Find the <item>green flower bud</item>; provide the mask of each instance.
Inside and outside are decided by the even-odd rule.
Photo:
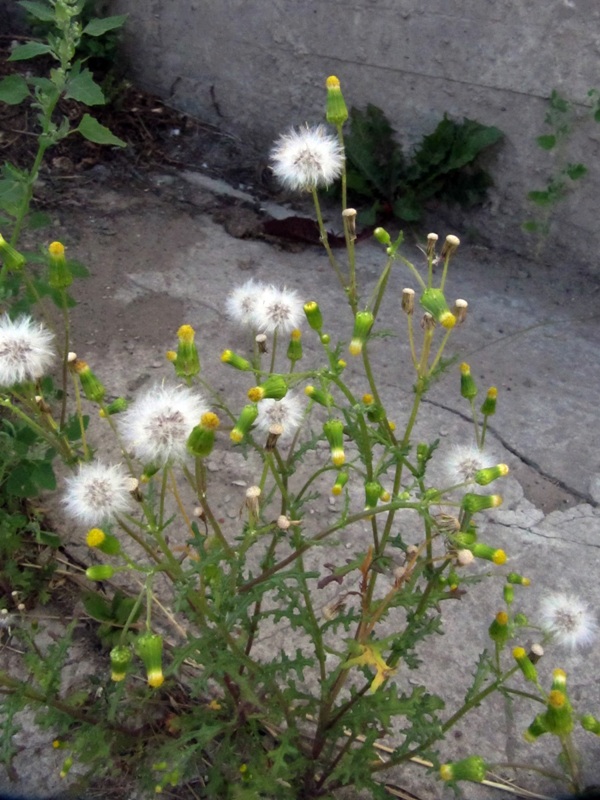
[[[273,374],[268,377],[263,384],[251,388],[248,392],[248,397],[254,404],[265,398],[271,399],[280,400],[287,394],[288,389],[286,379],[280,375]]]
[[[179,327],[177,334],[178,338],[178,346],[174,363],[175,372],[177,376],[188,380],[200,373],[200,363],[197,348],[194,342],[195,332],[192,326],[185,324]]]
[[[474,480],[478,485],[485,486],[497,479],[497,478],[506,476],[509,472],[509,467],[505,464],[500,464],[493,467],[481,469],[476,472],[474,476]]]
[[[440,776],[445,781],[454,781],[467,780],[475,782],[481,782],[485,779],[487,772],[487,767],[485,761],[479,756],[471,756],[456,762],[443,764],[440,769]]]
[[[374,236],[378,242],[386,246],[391,246],[391,238],[389,234],[385,229],[381,227],[377,227],[373,232]]]
[[[304,390],[305,394],[313,401],[327,408],[330,408],[334,402],[333,396],[329,393],[322,390],[318,389],[311,385],[309,385]]]
[[[111,680],[117,682],[122,681],[126,676],[128,669],[133,657],[131,651],[127,646],[119,645],[112,649],[110,653],[111,673]]]
[[[163,640],[160,635],[148,632],[139,635],[135,643],[136,652],[144,664],[147,674],[148,684],[153,688],[157,688],[161,686],[164,681],[162,669],[162,660]]]
[[[488,389],[486,397],[480,409],[481,413],[485,416],[491,416],[495,413],[496,409],[497,395],[497,387],[492,387]]]
[[[512,584],[506,583],[503,589],[503,597],[508,607],[514,602],[514,588]]]
[[[333,486],[331,491],[332,495],[337,496],[341,494],[345,485],[348,481],[350,475],[345,471],[340,471],[337,476],[336,480]]]
[[[201,420],[199,425],[194,427],[187,440],[187,449],[194,457],[203,458],[207,457],[212,451],[215,439],[215,431],[218,427],[220,423],[218,416],[212,412],[207,412],[202,415]]]
[[[500,566],[506,563],[507,557],[505,551],[501,549],[497,549],[483,543],[476,542],[469,548],[477,558],[481,558],[485,560],[488,560],[499,566]]]
[[[480,495],[472,493],[466,493],[463,497],[461,504],[463,510],[472,514],[480,511],[500,506],[502,502],[502,497],[499,495]]]
[[[582,716],[580,721],[582,726],[585,730],[594,734],[600,736],[600,721],[590,714]]]
[[[431,288],[425,290],[420,299],[420,303],[423,308],[432,315],[437,322],[445,328],[450,329],[454,327],[456,323],[456,318],[449,309],[449,308],[443,293],[440,289]]]
[[[530,743],[534,741],[542,735],[548,732],[548,728],[545,714],[538,714],[527,730],[524,735],[525,740]]]
[[[559,689],[552,689],[548,695],[547,710],[545,716],[547,726],[550,733],[561,736],[569,733],[573,730],[574,724],[572,709],[567,694]]]
[[[88,579],[94,581],[101,581],[111,579],[116,571],[111,565],[103,564],[101,565],[95,565],[87,568],[85,574]]]
[[[304,311],[309,325],[314,331],[320,332],[323,325],[323,320],[320,308],[316,301],[310,301],[304,304]]]
[[[77,359],[70,365],[74,371],[79,377],[82,389],[87,399],[93,402],[101,403],[105,397],[106,391],[104,386],[93,372],[85,361]]]
[[[73,276],[65,257],[65,248],[61,243],[55,241],[50,244],[48,249],[49,263],[49,274],[48,281],[51,288],[56,289],[63,290],[69,287],[73,281]]]
[[[303,350],[301,340],[301,332],[298,328],[291,331],[289,344],[287,351],[287,357],[293,364],[302,359],[303,355]]]
[[[376,481],[372,481],[365,483],[365,510],[369,510],[376,507],[383,489],[380,483]]]
[[[538,679],[537,670],[529,658],[524,648],[520,647],[515,647],[512,652],[513,655],[526,680],[527,680],[537,685]]]
[[[352,338],[350,343],[349,350],[352,355],[360,355],[364,344],[369,334],[374,323],[374,319],[373,314],[369,311],[358,311],[355,317],[355,321]]]
[[[229,365],[236,369],[243,371],[248,371],[252,370],[252,366],[248,360],[236,354],[230,350],[226,349],[221,355],[221,362]]]
[[[466,399],[470,400],[475,398],[478,392],[478,390],[474,380],[471,375],[470,366],[464,362],[460,364],[461,380],[461,396]]]
[[[531,582],[529,578],[524,577],[515,572],[511,572],[507,575],[506,579],[509,583],[518,585],[529,586]]]
[[[8,271],[16,271],[22,268],[26,260],[24,256],[13,247],[0,234],[0,254],[3,263]]]
[[[509,619],[508,614],[502,611],[497,614],[489,628],[488,631],[490,638],[500,646],[504,646],[510,636]]]
[[[235,443],[240,443],[253,425],[258,415],[258,409],[256,403],[245,405],[235,425],[230,434],[231,440]]]
[[[348,110],[342,94],[339,79],[335,76],[329,76],[326,82],[327,94],[326,117],[327,122],[338,127],[342,126],[348,118]]]
[[[120,413],[126,410],[128,406],[128,402],[125,398],[119,397],[114,400],[109,404],[100,409],[99,414],[100,418],[106,418],[109,416]]]
[[[343,447],[343,424],[340,420],[334,419],[324,422],[323,429],[326,437],[330,445],[332,461],[336,467],[340,467],[345,463],[345,455]]]

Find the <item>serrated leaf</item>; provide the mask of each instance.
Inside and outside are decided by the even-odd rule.
[[[19,5],[26,9],[27,12],[38,19],[47,22],[54,22],[54,10],[43,4],[34,0],[20,0]]]
[[[5,77],[0,83],[0,100],[10,105],[17,105],[30,95],[29,86],[22,76],[15,74]]]
[[[556,136],[549,134],[547,135],[543,135],[536,138],[536,141],[539,147],[547,151],[552,150],[556,145]]]
[[[578,163],[574,164],[568,164],[566,168],[565,167],[565,172],[570,179],[574,181],[580,179],[586,175],[588,171],[587,167],[584,164]]]
[[[125,142],[113,134],[108,128],[104,126],[89,114],[85,114],[76,130],[88,140],[97,144],[110,145],[123,147],[127,146]]]
[[[109,31],[123,26],[127,19],[127,15],[116,15],[108,17],[92,19],[83,30],[83,34],[96,37],[100,36]]]
[[[41,490],[53,491],[56,487],[56,479],[53,468],[51,463],[47,462],[37,462],[31,472],[31,479],[37,486]]]
[[[529,220],[522,223],[521,228],[526,232],[530,233],[534,233],[538,231],[540,227],[539,223],[533,220]]]
[[[48,54],[53,52],[50,45],[39,42],[28,42],[28,43],[15,47],[7,61],[18,61],[25,60],[42,55]]]
[[[550,195],[549,191],[530,191],[527,195],[528,199],[537,205],[544,206],[550,205],[552,201]]]
[[[68,80],[65,92],[65,98],[75,100],[89,106],[97,105],[101,105],[105,103],[105,98],[102,89],[94,80],[92,73],[87,68]]]

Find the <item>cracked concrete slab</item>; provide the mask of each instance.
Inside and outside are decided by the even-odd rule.
[[[597,576],[600,563],[598,420],[600,328],[597,313],[599,281],[582,273],[566,275],[563,264],[536,264],[503,252],[472,246],[459,249],[447,281],[448,298],[463,297],[469,301],[469,318],[452,337],[448,352],[469,363],[483,395],[490,384],[499,387],[498,411],[488,432],[489,451],[510,466],[513,474],[504,484],[505,504],[489,513],[481,537],[507,550],[510,567],[532,578],[532,586],[518,592],[518,602],[532,618],[546,594],[572,591],[597,609],[600,599]],[[82,207],[63,210],[51,237],[66,241],[69,255],[89,265],[92,275],[75,290],[81,301],[74,313],[74,349],[106,378],[114,395],[130,395],[138,388],[172,375],[163,353],[175,345],[177,328],[186,321],[196,328],[205,376],[239,406],[246,393],[238,375],[220,365],[219,356],[225,346],[242,351],[246,341],[224,316],[224,299],[234,286],[252,277],[296,289],[305,300],[319,300],[328,329],[348,341],[352,322],[325,255],[317,247],[291,253],[263,241],[234,239],[205,212],[212,202],[206,185],[193,187],[194,203],[173,194],[172,182],[155,180],[152,188],[122,187],[117,203],[95,186],[93,205],[82,196]],[[422,654],[427,685],[448,697],[448,708],[459,701],[480,650],[488,645],[487,628],[502,602],[500,581],[482,592],[475,588],[459,602],[448,604],[444,635],[429,641]],[[407,417],[411,396],[410,356],[398,303],[403,286],[415,286],[410,272],[399,263],[394,268],[377,327],[393,335],[372,340],[370,351],[390,416],[400,427]],[[478,750],[492,761],[525,759],[520,732],[531,722],[531,711],[516,710],[512,718],[497,698],[493,726],[486,708],[460,726],[444,750],[449,759]],[[443,474],[444,460],[457,442],[467,444],[472,437],[466,401],[461,398],[456,365],[433,386],[416,429],[416,439],[440,441],[432,477]],[[600,672],[600,650],[591,653],[551,651],[540,667],[545,684],[554,666],[568,671],[573,697],[588,711],[600,714],[596,677]],[[221,503],[223,513],[242,504],[244,483],[252,479],[253,462],[242,465],[228,453],[212,457],[209,471],[228,486]],[[366,241],[358,246],[359,277],[367,296],[383,265],[381,247]],[[414,768],[397,780],[429,800],[448,800],[451,792]],[[598,781],[597,742],[581,741],[587,782]],[[542,743],[529,758],[550,765],[555,754]],[[466,787],[464,797],[474,800],[498,796],[480,787]],[[418,247],[411,241],[402,249],[406,257],[420,264]],[[308,331],[304,338],[307,361],[317,351]],[[549,793],[553,790],[543,779],[531,781],[537,791]],[[289,634],[280,631],[265,639],[266,652],[274,641]],[[317,507],[317,513],[330,513],[327,497]],[[405,671],[396,678],[409,686],[413,676]],[[359,373],[350,379],[360,389]]]

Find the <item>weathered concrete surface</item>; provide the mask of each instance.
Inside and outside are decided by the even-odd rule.
[[[469,233],[475,241],[498,241],[522,253],[531,252],[535,241],[521,232],[520,224],[532,214],[526,192],[542,188],[555,169],[552,155],[539,150],[534,139],[543,133],[548,98],[554,88],[574,102],[583,115],[588,90],[596,85],[600,40],[600,7],[595,0],[555,0],[524,3],[519,0],[428,0],[360,0],[352,4],[319,0],[272,0],[268,3],[240,0],[111,0],[110,12],[130,14],[125,36],[127,53],[137,82],[179,108],[254,142],[264,154],[271,139],[291,124],[322,120],[325,76],[334,73],[341,78],[348,102],[359,108],[373,102],[387,113],[403,142],[409,146],[434,128],[445,112],[458,119],[465,116],[502,129],[507,138],[488,159],[496,184],[487,207],[469,216]],[[552,233],[543,252],[544,260],[587,263],[596,270],[593,254],[600,246],[596,208],[600,185],[600,126],[590,121],[576,128],[564,154],[564,162],[584,162],[591,172],[556,210]]]
[[[600,389],[597,359],[600,334],[595,316],[598,283],[582,275],[566,281],[560,268],[549,269],[481,247],[460,247],[447,282],[448,297],[461,296],[471,301],[468,322],[453,335],[450,350],[469,362],[482,388],[497,383],[501,397],[488,444],[501,461],[508,462],[515,476],[503,483],[504,505],[489,515],[482,538],[507,550],[511,567],[531,577],[532,587],[516,591],[518,607],[535,620],[543,596],[557,592],[576,593],[593,607],[599,606],[600,516],[598,508],[597,399]],[[251,276],[297,289],[305,299],[318,298],[329,330],[345,339],[350,335],[351,320],[324,254],[316,247],[292,254],[262,242],[233,239],[203,211],[212,204],[209,195],[194,183],[157,175],[151,187],[118,192],[101,186],[86,188],[58,216],[51,236],[65,241],[70,255],[91,266],[91,278],[78,285],[73,347],[95,367],[114,393],[132,396],[137,389],[173,374],[163,352],[173,344],[178,326],[187,321],[197,328],[204,372],[234,403],[243,404],[246,389],[236,373],[218,362],[223,346],[242,351],[246,337],[223,316],[223,300],[231,288]],[[429,641],[423,651],[424,665],[418,675],[401,667],[394,679],[409,687],[415,679],[447,698],[448,716],[460,702],[479,651],[488,645],[487,626],[501,606],[501,580],[471,589],[461,602],[444,604],[444,635]],[[509,719],[498,699],[464,720],[441,748],[447,760],[477,752],[493,762],[529,761],[552,768],[556,753],[547,737],[526,749],[520,736],[535,712],[528,706]],[[403,286],[414,284],[406,268],[397,265],[377,329],[393,329],[398,338],[374,339],[370,347],[376,373],[383,376],[383,395],[391,416],[402,426],[408,412],[412,387],[403,318],[398,321],[398,297]],[[424,406],[416,437],[441,440],[433,465],[432,482],[455,442],[470,442],[471,431],[459,393],[456,368],[445,374]],[[579,709],[599,715],[597,677],[600,672],[600,650],[583,653],[549,649],[539,668],[546,687],[553,667],[562,666],[568,672],[571,695]],[[216,488],[215,512],[236,525],[244,491],[240,479],[250,485],[261,466],[257,458],[246,461],[226,448],[210,459],[209,475]],[[43,746],[31,733],[15,766],[24,778],[20,790],[50,798],[60,787],[52,752],[41,775],[27,767],[52,738],[46,732]],[[450,800],[452,793],[415,766],[389,779],[429,800]],[[361,284],[372,285],[382,266],[380,247],[361,242],[358,254]],[[596,738],[577,734],[587,783],[599,782]],[[296,645],[290,630],[278,628],[258,643],[257,652],[268,657],[275,647]],[[335,505],[325,496],[315,503],[310,530],[324,517],[334,519]],[[350,554],[364,543],[364,528],[358,525],[341,544]],[[520,783],[552,797],[557,790],[541,779],[529,776]],[[465,787],[467,800],[492,800],[500,795],[477,786]],[[322,552],[307,555],[307,567],[321,567]],[[327,587],[316,600],[321,608],[337,587]],[[418,263],[419,251],[409,242],[403,252]],[[307,360],[314,351],[314,337],[304,336]],[[0,777],[0,791],[10,788]],[[355,501],[363,502],[360,486]]]

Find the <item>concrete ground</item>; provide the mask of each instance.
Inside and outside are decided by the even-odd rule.
[[[490,384],[499,387],[498,410],[488,433],[490,450],[512,470],[501,489],[506,502],[488,515],[484,539],[507,551],[511,568],[531,578],[531,587],[517,591],[517,604],[534,620],[543,598],[558,593],[576,594],[597,613],[600,606],[600,459],[599,281],[570,271],[569,264],[529,262],[504,252],[465,244],[453,259],[446,294],[469,300],[468,322],[454,333],[448,350],[468,362],[483,392]],[[350,337],[351,319],[324,253],[310,245],[294,252],[257,239],[236,238],[212,218],[217,205],[227,219],[246,213],[242,200],[227,199],[227,186],[209,187],[204,178],[156,173],[140,186],[118,187],[101,183],[73,190],[72,201],[57,214],[51,236],[65,241],[69,255],[86,263],[92,274],[75,293],[82,299],[74,314],[74,349],[107,379],[113,394],[131,394],[139,387],[172,375],[163,353],[176,344],[176,330],[184,321],[196,327],[205,375],[220,389],[244,401],[238,375],[218,363],[223,347],[241,350],[245,340],[224,316],[224,298],[233,287],[251,277],[296,289],[305,300],[317,298],[323,310],[327,329],[344,340]],[[448,713],[463,695],[480,650],[488,645],[487,628],[502,604],[500,581],[473,587],[460,603],[446,604],[445,635],[430,642],[424,652],[424,683],[448,697]],[[533,762],[539,766],[552,766],[556,751],[547,737],[526,748],[520,736],[536,712],[529,706],[509,717],[497,699],[462,722],[441,750],[448,760],[476,752],[493,762]],[[408,366],[404,320],[398,311],[401,289],[415,284],[406,267],[396,264],[377,328],[393,330],[398,337],[373,340],[371,353],[391,417],[401,426],[410,408],[412,378]],[[460,396],[456,365],[430,390],[415,439],[441,439],[437,456],[443,461],[451,452],[453,444],[471,441],[466,402]],[[600,716],[600,647],[572,652],[550,646],[539,667],[545,686],[554,667],[566,669],[571,697],[579,710]],[[212,457],[212,474],[222,487],[221,512],[240,507],[244,490],[237,484],[252,481],[252,464],[241,465],[225,456]],[[453,793],[415,765],[388,780],[425,800],[449,800]],[[600,739],[577,734],[586,784],[600,783]],[[358,246],[360,282],[372,286],[383,264],[381,248],[368,240]],[[24,768],[19,790],[47,797],[59,792],[59,782],[46,776],[53,771],[46,763],[43,775]],[[555,797],[556,787],[530,772],[516,782],[541,796]],[[463,797],[472,800],[509,796],[496,789],[467,785]],[[422,263],[416,245],[409,240],[402,253],[416,264]],[[329,499],[317,502],[316,513],[329,513]],[[277,634],[263,643],[266,652],[277,640]],[[413,676],[400,672],[396,680],[412,682]],[[440,236],[461,231],[438,228]],[[0,790],[9,788],[1,776]],[[310,353],[310,333],[304,335]]]

